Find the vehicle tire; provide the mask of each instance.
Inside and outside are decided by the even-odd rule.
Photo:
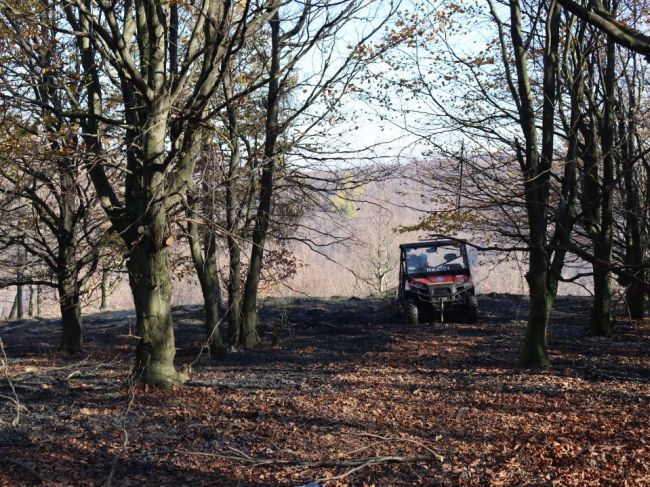
[[[410,301],[406,301],[404,305],[404,309],[406,317],[408,324],[413,325],[417,325],[419,322],[419,311],[417,306],[414,302]]]
[[[465,321],[470,324],[476,324],[478,321],[478,311],[479,313],[478,302],[476,296],[472,295],[467,297],[467,301],[465,305]]]

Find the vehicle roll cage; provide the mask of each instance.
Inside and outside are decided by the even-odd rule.
[[[449,275],[457,275],[466,274],[469,270],[469,261],[467,253],[466,244],[453,240],[439,240],[435,241],[421,241],[413,243],[400,244],[400,277],[398,291],[398,295],[401,300],[404,292],[405,284],[407,277],[415,277],[429,275],[433,275],[443,273]],[[407,250],[429,247],[443,247],[445,246],[453,246],[458,248],[463,260],[464,268],[460,269],[441,271],[428,271],[407,273],[407,269],[406,254]]]
[[[463,243],[452,240],[442,240],[438,241],[423,241],[415,243],[401,244],[400,246],[400,275],[404,276],[408,275],[413,276],[431,274],[437,273],[437,271],[428,271],[408,273],[406,265],[406,251],[412,249],[431,247],[438,247],[451,246],[458,247],[460,253],[463,260],[464,269],[441,271],[447,274],[464,274],[469,268],[469,262],[466,245]]]

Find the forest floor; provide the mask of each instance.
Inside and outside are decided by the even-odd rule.
[[[611,338],[589,337],[585,330],[590,307],[588,298],[564,297],[558,298],[549,332],[550,367],[541,371],[520,370],[514,365],[522,344],[527,305],[523,298],[509,295],[480,296],[481,322],[475,325],[448,323],[414,326],[399,324],[389,302],[378,299],[267,299],[262,310],[262,345],[254,351],[231,352],[222,357],[199,356],[203,334],[198,306],[175,309],[178,366],[195,363],[185,386],[164,391],[129,386],[128,376],[136,338],[129,331],[134,318],[129,313],[115,312],[86,316],[85,350],[81,357],[62,358],[55,354],[59,330],[56,320],[0,324],[0,333],[8,359],[4,371],[0,361],[0,485],[235,485],[244,486],[353,485],[357,486],[430,485],[650,485],[650,321],[632,323],[621,318]],[[21,404],[17,422],[15,396]]]

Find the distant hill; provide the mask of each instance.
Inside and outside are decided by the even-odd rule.
[[[427,235],[415,232],[399,233],[397,228],[416,224],[422,216],[438,208],[432,182],[423,179],[432,177],[436,169],[423,170],[421,166],[402,166],[383,181],[369,183],[347,195],[333,194],[321,209],[312,211],[300,225],[298,233],[288,246],[298,265],[294,276],[286,282],[264,290],[266,296],[288,296],[305,295],[317,297],[342,296],[366,296],[381,292],[377,269],[382,266],[388,269],[381,284],[381,291],[397,287],[398,244],[419,240]],[[496,252],[480,253],[474,251],[469,254],[479,293],[498,293],[527,294],[527,285],[524,276],[527,268],[526,255],[522,253],[505,254]],[[196,280],[186,275],[181,280],[174,280],[173,305],[202,303],[202,296]],[[123,281],[115,290],[110,303],[114,309],[132,308],[133,304],[127,282]],[[15,289],[0,290],[0,318],[7,318],[15,296]],[[588,295],[583,284],[561,283],[559,294]],[[44,308],[47,314],[58,314],[55,291],[46,290]],[[85,296],[86,309],[97,309],[99,299],[96,292]],[[481,244],[480,236],[472,235],[472,228],[466,228],[460,236]],[[184,241],[176,245],[184,253]],[[577,262],[578,268],[585,269],[585,263]],[[222,247],[222,254],[224,263],[226,248]],[[28,300],[27,288],[24,299]]]

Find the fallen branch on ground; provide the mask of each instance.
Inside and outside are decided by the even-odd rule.
[[[256,458],[237,448],[227,447],[233,454],[181,450],[177,452],[191,455],[218,458],[233,461],[254,467],[293,466],[300,466],[314,468],[348,468],[345,472],[335,476],[319,479],[318,482],[340,479],[366,467],[383,464],[435,462],[442,463],[445,458],[426,445],[413,439],[396,436],[384,436],[365,433],[360,435],[374,438],[378,440],[363,447],[337,455],[337,460],[311,461],[295,459],[267,458]],[[338,460],[343,457],[363,451],[378,444],[388,442],[406,442],[411,443],[426,450],[426,454],[416,454],[400,456],[396,455],[375,456],[349,460]],[[275,448],[282,451],[278,446],[274,444]]]
[[[178,452],[190,455],[220,458],[237,461],[237,462],[254,466],[303,466],[316,468],[320,467],[325,468],[350,467],[375,465],[385,463],[411,463],[433,461],[442,462],[445,458],[438,454],[426,454],[399,456],[392,455],[371,457],[356,460],[334,461],[329,460],[323,461],[307,461],[292,459],[258,458],[245,455],[232,455],[204,452],[181,450]]]

